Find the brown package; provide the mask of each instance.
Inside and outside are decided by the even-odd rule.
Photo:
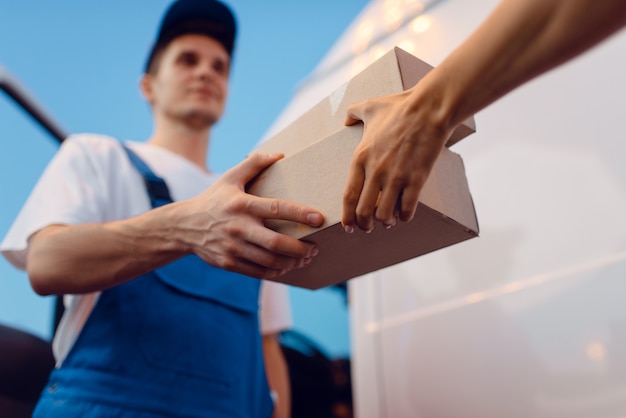
[[[283,152],[285,157],[263,172],[247,187],[250,193],[258,196],[279,198],[300,203],[320,210],[325,215],[325,223],[318,229],[290,222],[272,221],[267,224],[277,231],[318,245],[320,252],[306,268],[295,270],[275,280],[292,285],[312,289],[333,285],[366,273],[478,236],[478,225],[461,158],[446,148],[442,151],[421,193],[416,217],[409,223],[400,222],[388,231],[379,224],[370,234],[359,231],[347,235],[341,224],[342,197],[353,152],[362,137],[362,126],[343,126],[348,105],[367,98],[400,92],[412,86],[432,67],[399,48],[395,48],[361,72],[341,88],[316,105],[286,128],[260,146],[256,151],[264,153]],[[476,130],[471,117],[455,131],[448,144],[455,143]]]

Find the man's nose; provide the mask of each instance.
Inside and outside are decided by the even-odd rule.
[[[200,62],[197,66],[196,70],[198,74],[199,77],[204,79],[208,79],[212,78],[215,74],[215,70],[211,64],[210,62]]]

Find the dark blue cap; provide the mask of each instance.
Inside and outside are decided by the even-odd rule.
[[[156,51],[164,47],[176,37],[186,34],[200,34],[208,36],[220,42],[229,54],[233,52],[236,34],[236,21],[233,13],[229,7],[217,0],[176,0],[168,8],[162,20],[155,43],[151,49],[144,71],[147,73],[152,62]]]

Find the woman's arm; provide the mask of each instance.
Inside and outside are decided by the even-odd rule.
[[[342,221],[348,233],[358,227],[367,231],[372,229],[376,219],[388,227],[395,225],[397,218],[409,222],[414,216],[420,192],[440,152],[452,131],[461,122],[527,81],[561,64],[588,49],[626,25],[626,2],[622,0],[503,0],[487,19],[465,42],[411,89],[399,94],[365,101],[349,107],[346,125],[363,121],[365,125],[364,136],[353,157],[345,191]]]

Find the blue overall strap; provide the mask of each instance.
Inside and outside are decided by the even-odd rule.
[[[121,144],[128,156],[131,162],[143,177],[149,197],[151,202],[151,206],[154,208],[173,202],[173,200],[170,195],[169,190],[164,180],[156,175],[142,159],[133,151],[125,145]]]

